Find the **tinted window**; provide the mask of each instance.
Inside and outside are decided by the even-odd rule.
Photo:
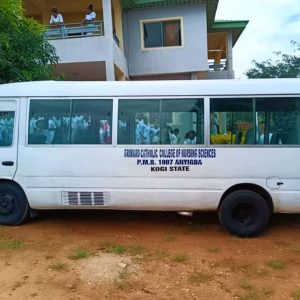
[[[111,144],[112,100],[90,100],[31,100],[30,104],[29,125],[29,134],[28,143],[31,144]]]
[[[266,98],[264,99],[256,99],[256,113],[258,125],[258,144],[300,144],[300,98]]]
[[[210,135],[211,143],[216,144],[287,144],[291,145],[296,144],[300,144],[300,98],[295,98],[276,97],[278,98],[263,98],[247,99],[243,98],[225,99],[211,99],[210,106]]]
[[[13,137],[14,121],[15,117],[15,113],[10,111],[4,111],[6,112],[1,111],[0,114],[0,146],[11,146],[12,144]]]
[[[253,99],[248,99],[242,98],[238,99],[236,98],[234,99],[211,99],[210,108],[210,139],[212,144],[251,144],[255,143],[255,135],[253,107]]]
[[[146,99],[140,100],[119,100],[119,107],[118,132],[118,143],[121,144],[203,144],[203,99]]]

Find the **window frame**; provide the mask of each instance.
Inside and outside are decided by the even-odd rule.
[[[184,32],[183,17],[181,16],[176,16],[178,17],[162,18],[148,19],[144,19],[140,20],[140,30],[141,46],[141,50],[143,51],[160,50],[165,49],[169,49],[184,48]],[[180,27],[180,35],[181,45],[175,46],[170,46],[152,47],[145,47],[144,36],[144,24],[149,23],[167,22],[171,22],[169,21],[179,21]]]
[[[111,97],[99,97],[95,96],[89,97],[78,97],[67,96],[63,97],[32,97],[28,98],[26,111],[26,115],[25,138],[25,147],[100,147],[112,147],[116,138],[116,131],[114,128],[115,121],[114,118],[114,109],[115,97],[109,96]],[[112,104],[111,119],[111,134],[112,142],[109,144],[70,144],[72,143],[66,144],[30,144],[29,141],[29,132],[30,110],[30,104],[32,100],[37,100],[46,101],[57,100],[61,101],[66,100],[72,101],[73,100],[111,100]],[[72,104],[71,107],[73,106]]]

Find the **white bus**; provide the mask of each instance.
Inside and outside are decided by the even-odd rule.
[[[300,79],[277,80],[249,80],[129,82],[35,82],[5,84],[0,86],[0,224],[15,225],[22,223],[32,211],[44,209],[91,209],[154,210],[186,212],[205,210],[217,210],[222,225],[232,233],[241,236],[256,236],[267,226],[271,215],[278,212],[300,213]]]

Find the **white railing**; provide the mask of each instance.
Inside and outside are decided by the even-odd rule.
[[[103,21],[95,21],[95,22],[87,24],[77,23],[72,23],[60,25],[51,25],[47,26],[47,30],[45,34],[47,39],[60,39],[77,38],[90,36],[95,35],[103,36],[104,34],[104,26]]]

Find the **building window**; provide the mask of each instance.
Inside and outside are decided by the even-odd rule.
[[[143,21],[142,24],[144,47],[142,48],[150,48],[167,47],[182,46],[182,38],[181,19],[173,19],[171,20],[147,21]]]

